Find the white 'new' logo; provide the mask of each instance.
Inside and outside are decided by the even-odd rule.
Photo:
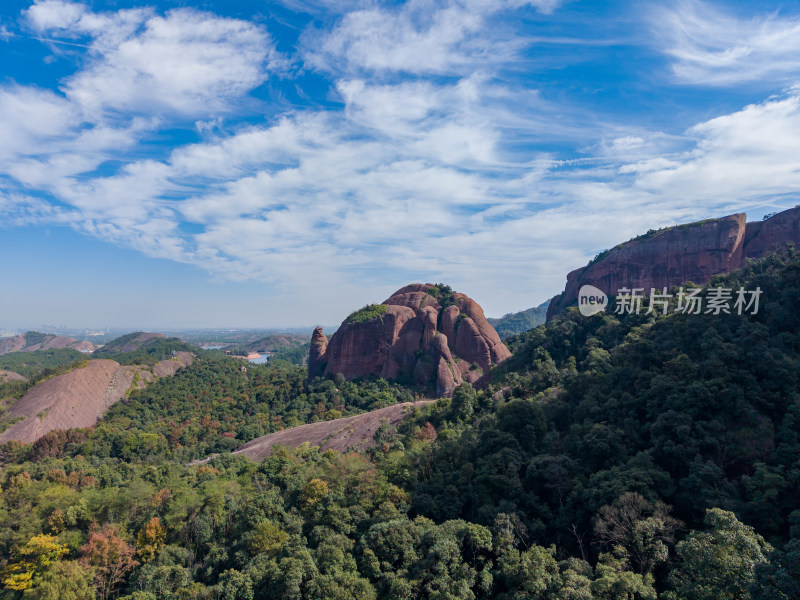
[[[606,295],[602,290],[590,285],[585,285],[580,288],[578,295],[578,307],[581,314],[585,316],[590,316],[606,310],[608,303],[608,299]]]

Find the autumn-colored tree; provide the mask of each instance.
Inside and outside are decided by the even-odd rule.
[[[279,528],[276,524],[269,520],[264,520],[257,523],[249,535],[248,549],[253,556],[263,553],[267,553],[271,555],[276,554],[288,539],[288,534]]]
[[[300,495],[300,503],[303,508],[308,509],[312,509],[322,500],[328,495],[328,486],[325,481],[317,478],[314,478],[305,485]]]
[[[160,509],[164,509],[172,496],[171,490],[167,488],[162,488],[152,497],[151,502],[152,507]]]
[[[426,422],[420,429],[417,434],[417,438],[423,441],[430,442],[434,441],[437,436],[436,430],[430,422]]]
[[[32,483],[32,479],[30,475],[26,470],[10,477],[5,486],[5,492],[7,496],[15,496],[18,492]]]
[[[85,475],[87,476],[82,477],[80,483],[81,488],[94,488],[99,486],[99,480],[94,477],[90,475]]]
[[[153,517],[139,533],[137,539],[137,551],[143,562],[148,562],[156,558],[158,554],[165,544],[166,536],[166,529],[158,517]]]
[[[89,540],[80,549],[82,556],[80,561],[83,566],[90,566],[95,568],[95,586],[98,596],[103,600],[109,597],[120,584],[124,582],[127,574],[139,564],[134,558],[135,548],[124,540],[119,525],[109,524],[101,528],[94,526],[90,531]]]
[[[320,401],[317,404],[313,412],[314,417],[319,420],[324,420],[327,412],[327,408],[325,403]]]
[[[8,589],[20,591],[29,589],[34,585],[36,578],[42,574],[51,564],[57,561],[68,552],[67,547],[59,542],[56,536],[43,534],[34,536],[23,546],[15,552],[13,561],[4,571],[2,577],[2,583]]]
[[[48,527],[54,534],[58,534],[65,529],[65,515],[63,510],[59,509],[55,509],[48,518]]]

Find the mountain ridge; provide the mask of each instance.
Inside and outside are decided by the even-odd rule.
[[[713,275],[730,272],[742,266],[746,259],[757,259],[789,243],[800,244],[800,206],[775,214],[760,222],[746,223],[746,214],[742,213],[650,231],[602,252],[585,266],[568,272],[565,290],[550,301],[546,318],[550,319],[576,303],[579,289],[585,285],[591,285],[611,296],[617,295],[618,290],[642,288],[647,295],[652,287],[658,290],[690,282],[701,285],[707,283]]]
[[[30,331],[13,337],[0,340],[0,355],[15,352],[31,352],[39,350],[70,348],[84,352],[90,352],[95,350],[97,346],[91,342],[80,340],[74,338],[50,334],[46,334],[35,331]]]

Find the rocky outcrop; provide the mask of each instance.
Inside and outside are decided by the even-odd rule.
[[[327,351],[328,339],[323,332],[322,327],[316,327],[312,335],[309,353],[308,365],[309,377],[312,378],[323,374],[326,365],[325,360],[325,356]]]
[[[565,291],[551,300],[547,313],[548,319],[577,303],[578,292],[583,285],[591,285],[610,295],[616,295],[619,289],[643,288],[645,295],[653,288],[660,289],[685,283],[706,284],[714,274],[727,272],[742,266],[744,258],[756,258],[782,247],[788,242],[800,243],[800,206],[777,214],[761,222],[747,223],[745,213],[652,231],[602,253],[585,267],[568,273]]]
[[[153,366],[129,365],[123,366],[113,360],[103,359],[88,360],[82,365],[67,372],[42,381],[29,390],[3,413],[3,419],[12,424],[0,434],[0,443],[13,440],[31,444],[51,431],[93,426],[108,408],[123,398],[128,390],[140,389],[157,378],[174,375],[179,368],[190,365],[195,357],[187,352],[176,352],[173,358],[160,361]]]
[[[278,445],[294,448],[306,443],[313,447],[318,446],[321,452],[332,450],[340,452],[361,451],[375,446],[375,434],[381,426],[387,426],[393,431],[403,419],[414,414],[415,410],[433,402],[431,399],[421,401],[400,403],[358,415],[292,427],[251,440],[230,454],[235,455],[244,455],[255,461],[260,461],[270,455],[273,448]],[[219,454],[214,454],[205,459],[190,462],[189,466],[206,464]]]
[[[366,307],[347,318],[328,342],[320,327],[315,330],[309,355],[309,376],[341,374],[349,379],[366,376],[375,376],[412,383],[423,387],[432,386],[440,396],[449,396],[458,385],[465,381],[475,383],[493,366],[509,357],[510,353],[486,319],[480,306],[466,295],[452,292],[447,286],[428,284],[412,284],[398,290],[380,306]]]

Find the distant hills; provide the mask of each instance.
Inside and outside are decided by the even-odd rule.
[[[76,350],[84,352],[90,352],[96,349],[96,345],[90,342],[78,340],[74,338],[41,333],[36,331],[30,331],[13,337],[0,340],[0,355],[15,352],[32,352],[40,350],[44,350],[70,348]]]
[[[487,320],[495,329],[502,340],[505,340],[510,337],[524,332],[534,328],[544,323],[546,319],[547,309],[550,301],[548,300],[540,305],[529,309],[514,313],[509,313],[499,318],[487,318]]]
[[[0,356],[0,369],[16,373],[26,378],[33,378],[45,371],[55,369],[65,365],[86,359],[88,355],[70,348],[59,348],[55,349],[15,352],[6,353]]]
[[[306,334],[272,334],[252,342],[229,346],[225,349],[234,355],[246,355],[250,353],[271,353],[298,348],[309,342],[312,336]]]
[[[119,352],[130,352],[138,350],[147,345],[153,345],[166,338],[162,333],[134,332],[129,334],[121,336],[109,342],[102,347],[95,351],[97,355],[108,354]]]

